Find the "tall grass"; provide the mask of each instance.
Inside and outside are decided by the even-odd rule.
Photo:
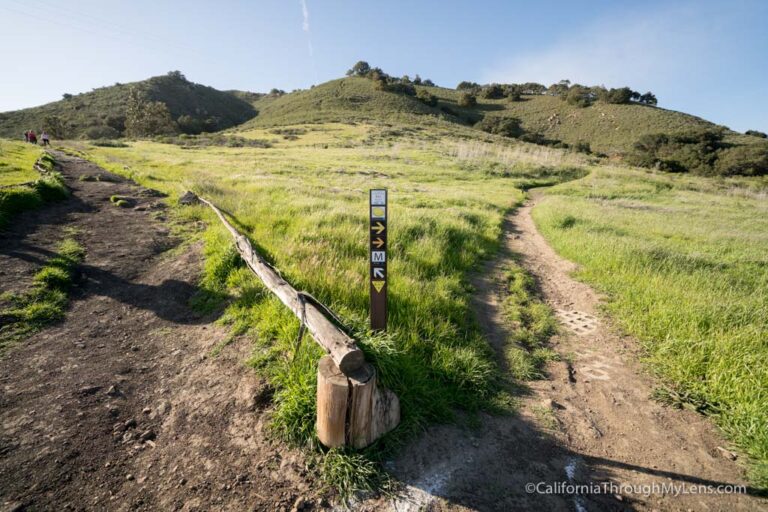
[[[308,291],[340,315],[378,371],[382,383],[399,395],[402,408],[402,424],[392,433],[361,453],[366,459],[352,458],[339,462],[344,453],[328,452],[317,464],[328,481],[344,493],[363,484],[348,481],[345,465],[380,460],[429,423],[451,421],[456,408],[474,412],[501,404],[498,366],[470,311],[469,271],[497,250],[503,215],[524,197],[518,186],[545,173],[548,179],[556,179],[560,168],[524,164],[508,165],[506,173],[487,173],[485,165],[456,161],[441,143],[359,144],[370,132],[324,131],[325,143],[318,141],[323,133],[312,132],[312,146],[294,140],[269,148],[209,148],[192,152],[164,144],[136,143],[129,149],[89,147],[91,157],[109,168],[174,195],[189,187],[231,212],[239,227],[296,288]],[[195,299],[196,305],[211,310],[222,295],[233,297],[220,319],[238,333],[247,333],[254,341],[255,352],[250,364],[268,376],[275,387],[273,429],[282,439],[320,450],[314,433],[316,369],[321,350],[309,338],[297,349],[298,320],[239,263],[227,233],[206,210],[198,207],[178,214],[206,219],[204,291]],[[386,335],[375,335],[368,330],[367,244],[368,188],[385,186],[390,192],[389,328]],[[563,169],[562,176],[571,176],[572,169]]]
[[[727,195],[734,183],[615,169],[599,168],[583,180],[554,187],[532,213],[537,224],[559,253],[581,265],[580,277],[609,294],[608,309],[626,331],[637,336],[646,348],[648,364],[669,387],[667,394],[713,415],[723,430],[752,459],[751,474],[757,484],[768,487],[768,214],[768,207],[763,194]]]

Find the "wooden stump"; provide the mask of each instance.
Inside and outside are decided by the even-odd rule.
[[[320,361],[318,367],[317,406],[317,421],[316,426],[319,439],[325,446],[332,447],[351,446],[355,448],[364,448],[397,426],[400,420],[400,409],[398,397],[389,390],[377,387],[376,371],[370,364],[366,364],[350,375],[343,375],[330,356],[325,356]]]

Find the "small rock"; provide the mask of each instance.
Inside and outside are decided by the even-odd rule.
[[[85,386],[80,388],[79,393],[85,395],[91,395],[95,393],[101,389],[101,387],[99,386]]]
[[[187,479],[185,478],[181,478],[179,481],[179,485],[183,486],[187,483]]]
[[[168,401],[164,400],[162,400],[157,404],[156,411],[158,415],[164,415],[169,411],[171,407]]]
[[[197,204],[200,202],[198,197],[191,191],[187,191],[186,193],[179,198],[179,204],[186,205],[192,205]]]
[[[143,414],[150,414],[152,411],[153,410],[149,407],[145,407],[142,411]]]
[[[625,501],[624,500],[623,496],[619,494],[615,494],[614,497],[617,500],[621,502]]]
[[[140,347],[136,345],[135,345],[131,347],[131,350],[135,352],[139,351],[140,349]]]
[[[124,422],[125,429],[126,428],[133,428],[137,426],[137,423],[135,419],[131,418]]]
[[[156,436],[155,432],[152,430],[147,430],[140,435],[140,440],[145,441],[153,440],[157,437]]]
[[[735,460],[739,457],[738,456],[737,454],[723,447],[718,446],[717,449],[723,457],[728,459],[731,460]]]
[[[7,502],[6,501],[4,510],[6,510],[9,512],[22,512],[25,508],[23,503],[21,502]]]
[[[114,417],[119,416],[120,411],[119,408],[115,407],[116,406],[112,406],[108,408],[108,410],[109,414]]]
[[[305,503],[305,499],[302,497],[298,497],[295,501],[291,510],[291,512],[297,512],[303,509]]]
[[[122,396],[122,394],[118,388],[114,385],[111,385],[108,389],[106,393],[107,395],[115,397],[120,396]]]
[[[130,481],[134,480],[134,476],[131,474],[127,474],[126,476],[126,480]]]

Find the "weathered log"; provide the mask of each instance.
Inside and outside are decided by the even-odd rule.
[[[221,210],[208,200],[198,196],[199,201],[209,206],[216,214],[235,240],[236,248],[247,265],[261,280],[266,287],[272,292],[301,320],[317,343],[321,345],[331,357],[338,368],[347,376],[364,366],[365,361],[363,353],[343,330],[326,316],[328,309],[306,294],[297,291],[268,263],[254,250],[248,238],[240,234],[229,222]],[[189,191],[185,196],[187,202],[191,200]]]
[[[378,387],[375,369],[369,364],[364,365],[351,375],[343,375],[330,357],[324,356],[318,364],[317,405],[317,419],[316,428],[318,437],[323,444],[329,447],[351,446],[355,448],[366,447],[398,425],[400,420],[400,409],[398,397],[390,390]]]

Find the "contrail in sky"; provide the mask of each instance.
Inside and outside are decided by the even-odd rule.
[[[315,77],[315,83],[319,82],[317,71],[314,59],[314,53],[311,36],[309,17],[309,11],[307,5],[306,0],[300,0],[300,4],[302,9],[303,20],[302,25],[302,30],[307,34],[307,38],[308,48],[309,55],[312,61],[312,65]]]

